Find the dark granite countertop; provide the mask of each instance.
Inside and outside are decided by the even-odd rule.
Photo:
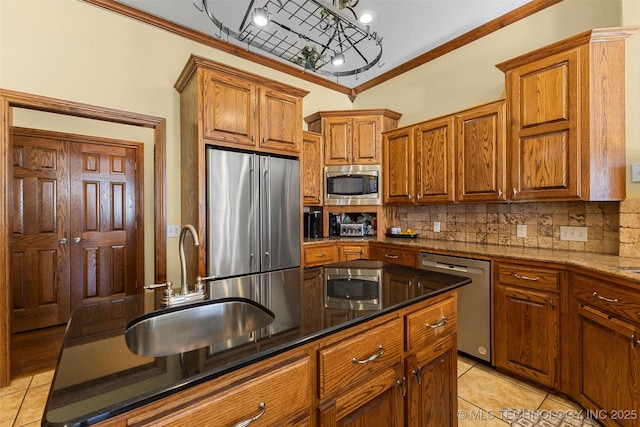
[[[74,310],[66,332],[63,347],[43,417],[43,425],[57,426],[88,425],[101,421],[259,361],[407,306],[430,298],[469,283],[469,279],[373,261],[365,261],[369,267],[379,268],[387,275],[397,275],[399,280],[383,280],[380,302],[377,307],[358,312],[356,316],[347,316],[338,324],[321,324],[316,320],[336,316],[308,315],[333,309],[325,304],[324,284],[320,281],[310,286],[302,286],[303,270],[299,270],[298,283],[287,283],[285,289],[266,289],[270,293],[288,301],[270,307],[276,316],[275,323],[280,317],[288,319],[285,326],[267,333],[241,337],[230,345],[208,347],[179,354],[160,357],[148,357],[138,356],[129,351],[124,338],[125,327],[133,320],[157,309],[157,296],[148,292],[142,295],[113,298],[81,306]],[[364,261],[353,261],[324,267],[361,265]],[[418,278],[421,286],[416,288],[412,279]]]

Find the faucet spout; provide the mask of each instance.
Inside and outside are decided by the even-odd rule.
[[[192,235],[194,242],[194,246],[198,247],[200,244],[197,232],[191,224],[187,224],[182,227],[179,239],[179,252],[181,268],[181,294],[186,296],[189,292],[187,284],[186,262],[184,250],[184,241],[187,233],[190,233]]]

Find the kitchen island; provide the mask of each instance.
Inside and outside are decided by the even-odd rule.
[[[346,296],[340,304],[332,305],[325,288],[324,271],[336,265],[300,270],[298,283],[286,285],[287,304],[274,304],[275,324],[280,317],[288,319],[280,327],[192,351],[160,357],[137,356],[128,349],[124,339],[125,327],[133,320],[157,309],[156,298],[149,294],[110,299],[82,306],[75,310],[69,323],[43,419],[43,425],[151,425],[192,424],[231,425],[256,418],[256,425],[334,425],[347,418],[385,417],[387,425],[420,425],[419,418],[424,416],[446,418],[446,425],[456,425],[456,289],[469,283],[469,279],[374,261],[356,261],[337,265],[343,268],[366,267],[379,273],[380,281],[374,304],[356,305],[343,293],[335,292],[333,296]],[[434,403],[433,391],[421,385],[439,383],[439,400]],[[434,411],[415,410],[429,401]],[[284,295],[274,290],[272,295]]]

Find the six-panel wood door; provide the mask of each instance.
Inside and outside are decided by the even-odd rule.
[[[136,154],[134,148],[64,140],[64,135],[30,130],[21,130],[13,134],[13,231],[11,275],[12,279],[12,332],[22,332],[62,324],[68,320],[72,308],[92,298],[135,293],[138,271],[136,221]]]
[[[68,144],[55,139],[13,134],[13,236],[11,262],[12,294],[12,332],[21,332],[65,323],[70,317],[69,280],[70,268],[68,247],[69,195]]]
[[[71,145],[71,208],[73,213],[70,220],[71,256],[71,304],[75,306],[96,298],[135,293],[136,289],[135,178],[135,155],[132,148],[83,143]]]

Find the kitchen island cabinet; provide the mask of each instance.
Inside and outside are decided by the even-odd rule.
[[[455,300],[458,288],[469,283],[469,279],[373,261],[353,261],[331,265],[340,268],[380,268],[386,276],[398,271],[412,280],[395,280],[392,288],[384,289],[384,282],[380,282],[380,294],[393,297],[355,316],[328,327],[321,320],[326,312],[321,267],[309,269],[298,276],[305,279],[298,287],[287,286],[289,290],[300,288],[300,305],[273,306],[276,322],[280,314],[288,319],[299,318],[301,323],[283,332],[257,333],[253,339],[222,350],[217,344],[178,354],[159,357],[136,356],[127,349],[124,338],[125,325],[154,310],[152,294],[134,296],[82,306],[73,315],[66,334],[63,349],[43,419],[43,425],[94,425],[113,426],[136,425],[204,425],[231,426],[255,417],[255,426],[280,425],[339,425],[383,419],[390,425],[405,425],[406,376],[407,337],[413,335],[404,329],[408,317],[420,312],[434,312],[434,321],[448,308],[439,308],[444,301]],[[102,312],[109,312],[113,318],[108,330],[86,329],[84,323],[102,317]],[[434,327],[445,331],[441,336],[455,333],[455,321]],[[442,375],[456,379],[454,363],[449,368],[454,370]],[[456,401],[455,395],[446,395],[447,401]],[[291,316],[291,310],[300,310],[299,316]],[[450,384],[444,390],[456,390]],[[113,328],[118,321],[122,328]]]

